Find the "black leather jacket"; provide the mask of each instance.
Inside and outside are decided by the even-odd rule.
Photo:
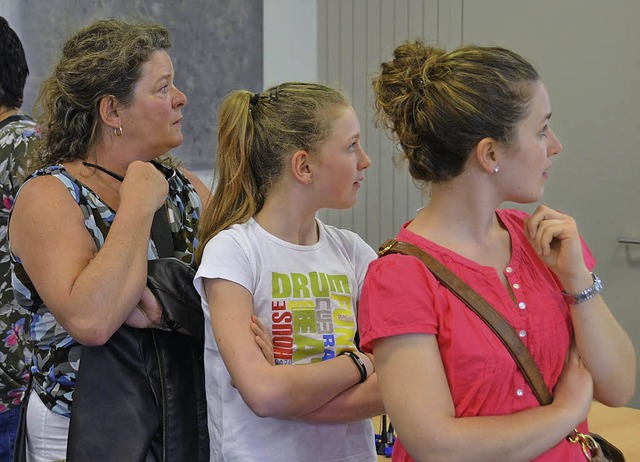
[[[193,337],[176,332],[153,329],[134,329],[123,325],[104,346],[84,347],[72,407],[67,458],[68,462],[131,462],[172,461],[207,462],[209,458],[209,441],[207,427],[207,411],[204,383],[202,345]]]

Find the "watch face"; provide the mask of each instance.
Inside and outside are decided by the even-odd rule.
[[[592,289],[597,293],[601,291],[602,289],[603,288],[601,279],[596,275],[593,273],[592,272],[593,281],[593,285],[591,289]]]

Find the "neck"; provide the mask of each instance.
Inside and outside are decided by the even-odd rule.
[[[18,108],[7,108],[3,106],[1,107],[0,108],[0,121],[1,121],[17,113],[18,112]]]
[[[433,186],[431,198],[427,206],[420,211],[409,228],[414,231],[438,243],[464,242],[481,244],[492,237],[498,224],[495,213],[500,203],[488,193],[478,194],[478,191],[486,190],[486,187],[474,182],[467,182],[454,179],[451,183]]]
[[[299,245],[312,245],[318,242],[318,233],[316,220],[314,211],[307,210],[302,207],[300,203],[305,201],[297,200],[289,200],[285,197],[270,194],[267,198],[261,210],[253,218],[269,233],[285,241]]]

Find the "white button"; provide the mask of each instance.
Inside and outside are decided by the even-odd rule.
[[[521,389],[517,389],[516,392],[517,396],[522,397],[524,395],[524,391]]]
[[[520,287],[521,286],[517,283],[515,283],[514,285],[513,283],[513,288],[515,289],[519,289]]]
[[[524,330],[520,330],[518,334],[521,337],[525,337],[526,335],[526,331]]]
[[[508,265],[505,269],[506,272],[508,273],[512,273],[513,271],[514,270],[510,267]]]
[[[526,307],[526,303],[522,302],[521,301],[518,305],[519,309],[524,310]]]

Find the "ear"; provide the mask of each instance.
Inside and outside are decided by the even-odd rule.
[[[291,160],[291,165],[294,178],[299,182],[303,184],[309,184],[312,182],[311,167],[311,162],[312,158],[308,152],[304,150],[298,150],[292,155]]]
[[[119,100],[112,95],[106,95],[101,98],[99,102],[99,112],[102,122],[111,128],[121,127],[121,122],[120,115],[118,111],[122,106]]]
[[[487,137],[482,139],[476,146],[474,151],[476,159],[481,168],[488,173],[493,173],[495,168],[499,165],[498,159],[499,155],[499,144],[492,138]]]

